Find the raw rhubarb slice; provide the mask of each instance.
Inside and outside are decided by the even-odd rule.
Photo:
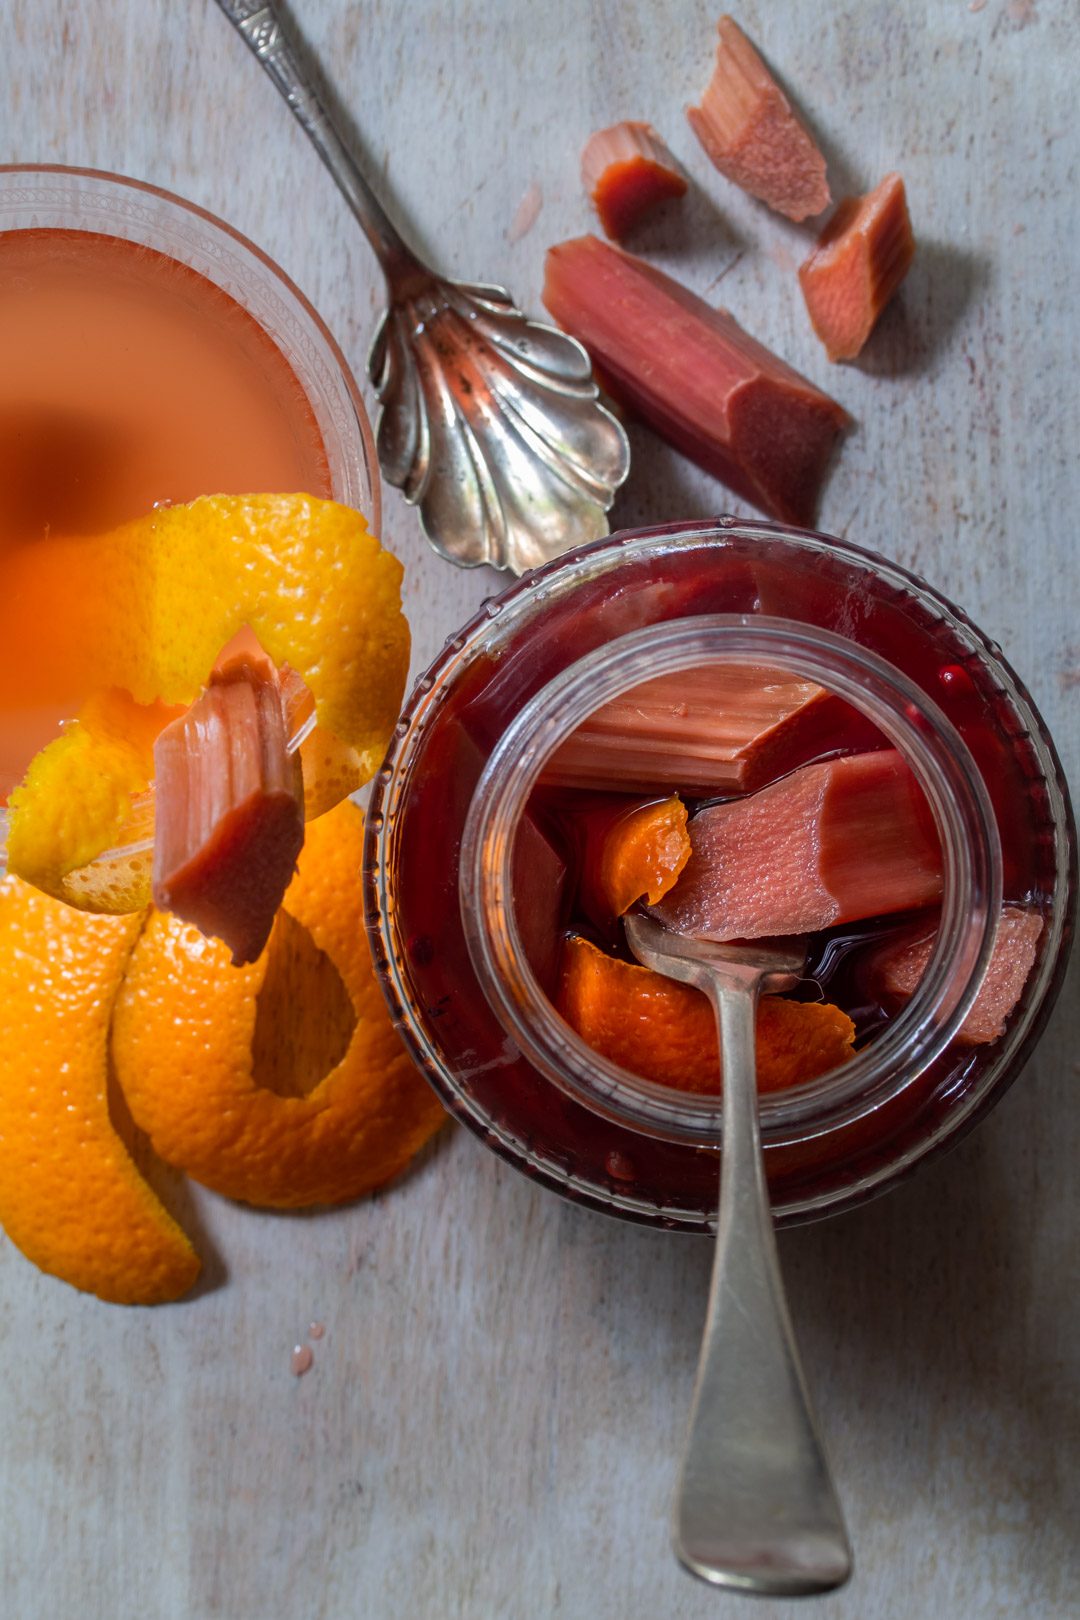
[[[940,899],[942,883],[940,846],[925,798],[906,762],[896,750],[884,750],[805,766],[755,794],[701,811],[690,823],[692,856],[677,885],[654,910],[669,928],[691,935],[720,940],[811,933],[843,922],[917,909]]]
[[[982,986],[955,1040],[962,1045],[991,1043],[1004,1033],[1006,1023],[1018,1002],[1033,967],[1044,926],[1043,918],[1031,908],[1007,905],[1002,910],[992,955]],[[937,928],[933,922],[911,929],[874,950],[869,969],[869,981],[875,992],[889,1005],[906,1002],[913,995],[923,975],[936,942]]]
[[[543,780],[551,785],[644,792],[677,790],[699,796],[751,792],[779,775],[835,749],[871,749],[885,744],[880,732],[857,710],[816,684],[775,669],[753,665],[717,664],[653,678],[599,708],[562,744],[545,767]]]
[[[613,395],[686,455],[771,516],[797,524],[812,524],[825,469],[836,439],[849,420],[843,409],[745,332],[728,312],[716,310],[661,271],[591,235],[552,246],[547,255],[543,301],[557,322],[585,345]]]
[[[609,238],[622,239],[641,218],[660,202],[686,194],[687,183],[670,152],[647,122],[623,121],[594,133],[588,140],[582,154],[582,181],[593,202],[605,233]]]
[[[159,735],[154,747],[156,798],[153,879],[153,903],[230,946],[236,966],[256,960],[267,942],[276,911],[292,876],[304,839],[303,788],[299,754],[289,754],[280,685],[271,661],[246,651],[216,665],[204,695]]]
[[[853,359],[861,352],[879,317],[908,272],[916,250],[901,176],[892,172],[867,196],[844,199],[820,236],[818,244],[799,270],[799,279],[813,328],[832,361]]]
[[[687,118],[711,162],[726,178],[795,222],[822,212],[831,202],[824,157],[748,38],[730,16],[724,15],[718,25],[720,40],[713,76],[698,107],[687,108]]]

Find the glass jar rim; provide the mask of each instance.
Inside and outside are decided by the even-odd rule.
[[[280,328],[269,323],[265,310],[252,308],[233,283],[223,284],[230,263],[257,268],[276,288],[278,308],[298,314],[306,352],[303,357],[285,355],[292,367],[302,358],[309,365],[317,344],[324,350],[322,362],[340,388],[339,401],[325,400],[326,409],[333,414],[338,404],[346,407],[349,428],[340,432],[343,441],[353,437],[352,457],[330,471],[337,487],[335,497],[363,509],[373,532],[378,534],[381,522],[381,489],[375,440],[358,383],[338,343],[317,310],[287,273],[256,243],[208,209],[162,187],[132,177],[88,167],[57,164],[0,163],[0,232],[50,228],[118,235],[155,249],[171,258],[187,262],[166,240],[165,218],[194,222],[204,239],[204,259],[192,267],[239,302],[279,347],[283,340]],[[52,210],[55,218],[68,211],[73,222],[77,204],[63,192],[64,183],[85,184],[101,212],[93,227],[87,223],[45,224],[34,210]],[[5,205],[17,196],[22,185],[56,180],[57,193],[51,202],[39,199],[23,203],[32,223],[5,224]],[[121,846],[102,851],[94,860],[102,865],[150,851],[153,837],[145,836]],[[152,816],[153,784],[133,802],[133,815],[146,821]],[[0,805],[0,874],[4,871],[8,812]],[[290,753],[300,747],[315,721],[309,717],[289,740]],[[149,217],[139,198],[158,209],[158,217]],[[310,386],[298,379],[311,400]],[[292,347],[300,340],[289,335]]]
[[[956,729],[927,694],[877,654],[830,631],[764,615],[734,614],[685,618],[649,625],[596,649],[558,674],[519,711],[494,747],[474,792],[463,835],[459,887],[462,919],[473,968],[497,1017],[530,1062],[554,1084],[592,1111],[645,1134],[709,1147],[721,1141],[720,1097],[683,1092],[644,1080],[595,1053],[559,1016],[525,957],[512,899],[514,846],[521,815],[549,757],[586,714],[646,679],[717,661],[758,664],[816,681],[866,713],[904,755],[928,801],[942,843],[944,882],[941,917],[930,961],[910,1002],[850,1061],[813,1082],[761,1097],[762,1138],[770,1145],[784,1145],[848,1125],[895,1097],[943,1052],[969,1012],[993,950],[1001,907],[1001,853],[995,817],[979,769]]]

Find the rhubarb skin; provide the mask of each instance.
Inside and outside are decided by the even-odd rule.
[[[922,790],[898,750],[884,750],[805,766],[755,794],[701,811],[690,823],[692,856],[677,885],[655,910],[665,925],[677,932],[720,941],[811,933],[845,922],[921,908],[939,901],[943,885],[940,846]]]
[[[686,194],[687,183],[670,152],[647,122],[623,121],[592,134],[583,150],[581,163],[583,184],[593,203],[605,235],[620,241],[659,203]]]
[[[761,666],[726,663],[682,671],[645,682],[599,708],[560,746],[543,770],[544,784],[642,793],[679,791],[701,797],[753,791],[780,775],[835,749],[872,749],[886,746],[882,734],[858,711],[814,682]]]
[[[724,15],[718,25],[720,40],[714,72],[698,107],[687,108],[687,119],[713,165],[729,180],[796,223],[821,213],[831,202],[824,157],[748,38],[730,16]]]
[[[867,196],[844,199],[822,233],[816,247],[799,270],[799,280],[814,331],[824,345],[830,361],[853,360],[860,353],[881,314],[901,284],[913,261],[915,246],[902,177],[892,172]]]
[[[555,320],[585,346],[615,398],[691,459],[770,516],[798,525],[812,525],[825,471],[837,437],[850,421],[844,409],[745,332],[728,312],[716,310],[668,276],[622,250],[589,235],[553,246],[547,253],[543,301]]]
[[[154,904],[227,944],[238,967],[254,961],[265,947],[279,905],[293,875],[304,838],[303,782],[299,755],[288,753],[285,716],[277,673],[267,658],[246,652],[218,664],[202,697],[159,735],[154,746],[156,794],[153,888]]]
[[[991,1043],[1003,1035],[1008,1019],[1019,1001],[1033,967],[1044,928],[1044,919],[1031,908],[1009,905],[1003,906],[991,958],[979,992],[955,1039],[958,1044],[968,1046]],[[867,977],[874,992],[891,1008],[907,1002],[915,992],[929,962],[937,937],[937,922],[917,926],[874,950]]]
[[[557,1000],[559,1014],[592,1048],[611,1061],[652,1082],[695,1093],[717,1094],[722,1086],[714,1010],[703,993],[646,968],[608,955],[586,940],[575,935],[566,941]],[[759,1001],[756,1025],[757,1088],[762,1093],[808,1082],[853,1057],[854,1024],[842,1010],[829,1004],[795,1002],[767,995]]]

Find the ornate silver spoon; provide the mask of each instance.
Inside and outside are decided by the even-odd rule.
[[[380,261],[390,301],[372,345],[367,368],[382,408],[376,437],[381,472],[419,509],[423,529],[439,554],[465,567],[486,563],[518,573],[608,533],[606,514],[629,469],[629,443],[619,423],[599,403],[588,357],[579,343],[551,327],[528,321],[501,287],[448,281],[438,276],[404,243],[342,141],[290,48],[277,8],[266,0],[217,0],[280,91],[339,187]]]
[[[722,1117],[723,1139],[718,1229],[708,1310],[675,1506],[674,1543],[680,1561],[703,1580],[733,1589],[777,1596],[819,1594],[841,1585],[851,1572],[851,1556],[841,1511],[810,1404],[780,1274],[760,1142],[755,1053],[755,1012],[759,994],[790,989],[806,963],[801,943],[730,946],[677,935],[649,918],[631,915],[624,922],[629,946],[643,965],[705,992],[713,1003],[723,1063]]]

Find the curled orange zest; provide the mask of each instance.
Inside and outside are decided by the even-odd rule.
[[[607,955],[577,935],[566,942],[557,1005],[562,1017],[592,1048],[611,1061],[655,1083],[694,1093],[717,1093],[720,1089],[720,1064],[714,1012],[704,994],[643,967]],[[806,1082],[849,1060],[853,1055],[854,1025],[844,1012],[831,1004],[803,1003],[767,995],[759,1004],[757,1019],[757,1079],[759,1092],[777,1091]]]
[[[344,1201],[381,1186],[401,1171],[446,1118],[440,1104],[411,1063],[391,1023],[370,961],[361,908],[362,813],[349,800],[308,826],[304,848],[266,951],[249,967],[231,968],[227,948],[168,915],[153,914],[132,956],[113,1022],[113,1057],[130,1112],[162,1157],[220,1193],[254,1204],[283,1208]]]
[[[113,1003],[142,922],[141,916],[117,918],[86,916],[11,876],[0,882],[0,1004],[4,1009],[4,1038],[0,1046],[0,1222],[8,1236],[37,1267],[112,1303],[151,1304],[176,1299],[192,1286],[201,1266],[191,1244],[142,1179],[110,1119],[107,1090],[107,1040]]]
[[[687,826],[687,809],[679,798],[673,796],[660,802],[639,807],[617,819],[604,838],[600,862],[600,882],[604,899],[613,916],[620,917],[644,897],[651,905],[659,902],[674,885],[690,857],[691,847]]]

